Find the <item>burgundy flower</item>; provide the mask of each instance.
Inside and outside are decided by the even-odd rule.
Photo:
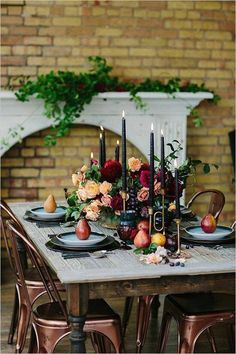
[[[140,169],[141,171],[145,170],[149,170],[150,169],[150,165],[147,163],[143,163]]]
[[[113,160],[107,160],[104,165],[101,169],[101,171],[102,179],[112,183],[117,179],[121,177],[122,172],[122,168],[120,162]]]
[[[117,210],[122,210],[123,208],[123,201],[121,195],[117,195],[113,197],[111,201],[111,205],[109,205],[113,208],[112,209],[116,211]]]
[[[142,186],[147,188],[149,187],[150,177],[150,171],[148,170],[143,170],[142,172],[141,170],[140,178],[140,182],[142,185]]]

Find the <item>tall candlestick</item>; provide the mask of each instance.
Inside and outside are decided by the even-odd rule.
[[[99,138],[99,164],[101,168],[103,166],[103,162],[102,147],[102,133],[100,133]]]
[[[94,156],[92,151],[91,153],[90,158],[90,163],[91,167],[93,164],[93,160]]]
[[[165,163],[164,158],[165,160],[164,144],[164,137],[162,129],[161,131],[161,189],[164,189],[165,187]]]
[[[103,165],[106,161],[106,148],[105,135],[105,131],[103,127],[104,126],[100,126],[102,137],[102,157]]]
[[[177,162],[175,159],[174,163],[175,169],[175,192],[176,196],[175,194],[176,206],[176,211],[175,215],[176,219],[180,219],[181,215],[180,212],[180,208],[179,191],[178,181],[179,179],[177,166]]]
[[[154,138],[153,123],[151,124],[150,141],[150,174],[149,191],[149,205],[152,209],[153,205],[154,199]]]
[[[125,193],[126,192],[127,186],[127,178],[126,173],[127,175],[126,166],[126,126],[125,113],[123,110],[122,117],[122,189]]]
[[[120,148],[119,144],[119,140],[117,140],[117,143],[115,149],[115,160],[118,161],[119,161],[119,152]]]

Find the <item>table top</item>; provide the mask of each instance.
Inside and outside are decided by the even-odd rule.
[[[49,239],[48,234],[56,234],[73,230],[73,227],[52,226],[48,227],[38,228],[34,222],[30,222],[23,218],[25,211],[38,206],[42,206],[42,202],[35,202],[27,203],[13,203],[9,204],[12,210],[22,223],[27,233],[34,243],[49,265],[56,273],[61,282],[65,284],[78,283],[93,283],[105,281],[108,282],[141,279],[155,279],[163,277],[183,276],[192,275],[201,275],[225,273],[233,273],[235,270],[235,250],[234,245],[229,245],[221,247],[217,249],[201,245],[192,247],[188,251],[192,257],[186,260],[185,267],[176,266],[171,268],[168,264],[146,264],[140,261],[139,256],[135,255],[133,250],[126,250],[118,249],[102,258],[97,259],[93,257],[83,258],[64,259],[61,253],[48,249],[45,245]],[[113,230],[106,229],[102,229],[105,234],[109,235],[113,234]],[[91,223],[92,231],[97,231],[98,225],[95,223]],[[101,231],[101,226],[98,230]]]

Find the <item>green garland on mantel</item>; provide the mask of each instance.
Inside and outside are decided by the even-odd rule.
[[[58,138],[62,137],[68,134],[71,125],[75,119],[79,117],[84,108],[85,104],[89,104],[94,96],[102,92],[112,92],[110,91],[120,92],[129,91],[131,100],[133,100],[138,108],[143,108],[146,106],[138,95],[139,92],[162,92],[172,94],[179,92],[191,92],[195,93],[201,91],[213,93],[213,102],[217,102],[220,98],[214,92],[206,88],[204,84],[198,85],[193,83],[189,83],[182,85],[180,78],[172,78],[165,84],[158,80],[147,79],[140,83],[125,82],[117,77],[109,75],[113,68],[107,65],[106,59],[96,56],[87,57],[92,68],[87,72],[83,72],[78,74],[68,71],[60,71],[56,72],[52,71],[48,74],[44,75],[40,75],[33,81],[27,79],[22,82],[22,87],[15,93],[18,100],[25,102],[28,101],[31,96],[44,101],[45,114],[48,118],[53,120],[52,125],[52,134],[45,137],[45,144],[50,146],[56,144]],[[189,107],[190,111],[194,118],[194,122],[195,126],[202,126],[202,120],[196,109]]]

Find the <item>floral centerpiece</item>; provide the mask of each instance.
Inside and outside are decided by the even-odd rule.
[[[72,182],[76,189],[72,192],[67,194],[67,200],[68,204],[67,213],[67,218],[78,219],[82,216],[91,221],[100,221],[109,220],[109,224],[115,226],[119,221],[119,215],[123,208],[121,191],[122,187],[122,167],[119,161],[113,160],[108,160],[101,167],[97,160],[92,159],[90,166],[84,165],[77,171],[72,174]],[[144,218],[148,217],[149,188],[150,174],[150,169],[149,164],[135,157],[128,158],[127,175],[127,199],[126,203],[127,209],[136,211],[137,217]],[[182,148],[179,142],[175,140],[172,144],[166,144],[170,147],[171,153],[165,157],[165,203],[171,212],[175,210],[174,204],[176,187],[173,172],[173,160],[178,157],[178,153]],[[200,161],[188,158],[179,168],[179,174],[178,187],[180,197],[186,185],[186,181],[188,176],[195,173],[196,166],[203,163]],[[161,207],[162,200],[161,189],[161,175],[160,158],[154,157],[157,163],[154,176],[154,211]],[[209,164],[204,163],[203,168],[205,173],[209,172],[210,168]]]

